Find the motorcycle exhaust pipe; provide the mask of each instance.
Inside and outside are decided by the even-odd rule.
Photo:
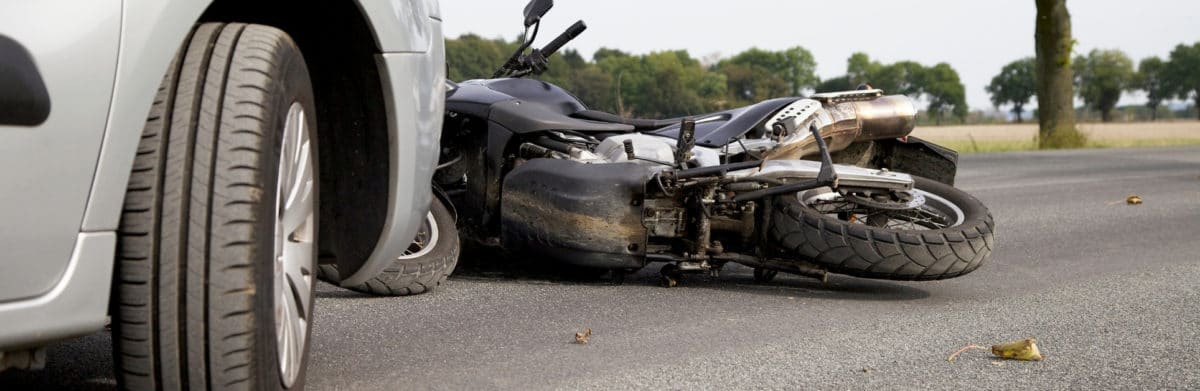
[[[911,98],[902,95],[889,95],[867,100],[862,100],[837,103],[825,103],[820,111],[814,114],[822,136],[831,153],[843,150],[853,142],[905,137],[913,131],[917,110]],[[793,160],[814,156],[818,151],[815,140],[804,135],[801,130],[797,130],[787,137],[801,138],[791,142],[783,141],[780,146],[766,155],[764,160]],[[795,125],[807,123],[807,118],[793,120]]]
[[[914,128],[917,111],[916,106],[910,98],[902,95],[890,95],[867,101],[850,102],[857,117],[859,131],[854,140],[859,141],[865,141],[904,137],[911,133]]]

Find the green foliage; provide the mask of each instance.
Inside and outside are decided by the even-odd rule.
[[[849,87],[843,89],[852,89],[864,83],[876,88],[882,89],[886,93],[907,95],[917,97],[923,93],[922,86],[925,68],[918,63],[911,61],[902,61],[891,64],[885,64],[871,60],[866,53],[857,52],[848,57],[846,78]]]
[[[965,118],[968,112],[968,107],[965,101],[965,89],[957,73],[949,64],[940,63],[924,71],[919,83],[920,89],[929,101],[927,111],[936,118],[940,124],[941,119],[947,112],[952,114],[961,121]]]
[[[816,92],[831,92],[851,90],[856,87],[851,83],[849,75],[844,75],[835,78],[827,79],[821,82],[815,89]]]
[[[748,104],[775,97],[798,95],[804,90],[816,87],[818,80],[814,73],[816,64],[811,53],[799,46],[777,52],[752,48],[707,68],[685,51],[669,51],[635,55],[611,48],[598,49],[590,61],[573,50],[567,49],[552,57],[549,70],[536,78],[557,85],[573,93],[593,109],[612,112],[631,117],[670,117],[697,114]],[[511,42],[500,39],[491,40],[468,34],[455,39],[446,39],[448,76],[452,81],[489,77],[518,46],[518,42]]]
[[[516,42],[511,43],[501,39],[485,39],[473,34],[467,34],[455,39],[447,39],[445,43],[446,47],[446,61],[448,65],[448,79],[459,81],[490,77],[508,58],[508,57],[518,46]]]
[[[602,110],[613,111],[625,116],[661,117],[697,114],[709,111],[718,104],[714,98],[725,95],[724,78],[707,71],[685,51],[668,51],[638,56],[605,54],[594,66],[612,79],[613,89],[616,99],[614,107],[599,103],[597,107]],[[597,102],[584,101],[589,104],[597,106]]]
[[[1193,99],[1200,107],[1200,41],[1189,46],[1184,44],[1177,45],[1171,52],[1164,70],[1164,79],[1168,85],[1175,86],[1167,92],[1181,99]]]
[[[815,74],[816,62],[811,53],[802,47],[793,47],[783,51],[775,52],[752,48],[717,63],[712,69],[724,77],[728,100],[722,100],[718,106],[722,108],[745,105],[770,98],[801,95],[803,90],[815,87],[819,81]]]
[[[847,74],[841,77],[827,80],[816,87],[818,91],[831,91],[852,89],[861,84],[866,83],[887,93],[902,94],[917,98],[923,97],[930,103],[926,110],[934,119],[939,125],[947,113],[963,121],[968,116],[969,109],[965,101],[965,88],[961,82],[957,73],[950,65],[943,63],[928,68],[912,61],[902,61],[891,64],[885,64],[871,60],[867,54],[859,52],[851,55],[847,61]]]
[[[999,74],[994,77],[985,89],[991,96],[991,102],[997,107],[1009,104],[1013,106],[1012,112],[1016,115],[1017,122],[1022,122],[1022,114],[1025,105],[1029,103],[1030,99],[1036,95],[1036,60],[1032,57],[1027,57],[1010,63],[1004,66]]]
[[[1146,106],[1149,110],[1151,115],[1151,120],[1157,120],[1157,112],[1162,101],[1170,97],[1173,93],[1171,84],[1166,83],[1164,72],[1166,65],[1159,57],[1149,57],[1140,61],[1133,82],[1133,86],[1146,92],[1147,98]]]
[[[1111,122],[1111,112],[1118,102],[1123,91],[1134,88],[1134,70],[1132,60],[1120,50],[1104,50],[1094,49],[1085,56],[1077,56],[1074,62],[1074,71],[1079,95],[1088,106],[1100,111],[1104,122]]]

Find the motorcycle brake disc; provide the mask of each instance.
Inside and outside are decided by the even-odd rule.
[[[890,210],[907,210],[916,208],[925,204],[925,198],[922,193],[912,192],[914,193],[905,192],[901,194],[910,197],[907,201],[896,200],[889,196],[889,200],[885,201],[881,201],[870,198],[854,193],[849,193],[844,195],[844,199],[859,205],[872,208]]]

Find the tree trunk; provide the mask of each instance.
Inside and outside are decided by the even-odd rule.
[[[1082,134],[1077,130],[1074,106],[1073,75],[1071,64],[1071,54],[1074,41],[1071,34],[1070,16],[1066,6],[1066,0],[1036,0],[1037,14],[1035,35],[1036,49],[1037,92],[1039,129],[1039,148],[1080,147],[1084,141]]]
[[[1151,122],[1153,122],[1157,120],[1157,112],[1158,104],[1150,105],[1149,102],[1146,106],[1150,109],[1150,112]]]
[[[1194,106],[1196,110],[1197,114],[1197,119],[1200,119],[1200,88],[1195,91],[1194,103],[1196,104]]]
[[[1016,119],[1016,123],[1021,124],[1019,123],[1023,123],[1022,114],[1023,110],[1022,106],[1016,105],[1018,106],[1014,106],[1014,108],[1013,112],[1015,113]]]
[[[1103,109],[1100,111],[1101,115],[1101,121],[1105,123],[1112,122],[1112,109]]]

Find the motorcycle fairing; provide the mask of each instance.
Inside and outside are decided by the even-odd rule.
[[[768,100],[748,106],[720,112],[694,117],[696,122],[695,133],[696,145],[714,148],[720,148],[737,138],[753,130],[770,116],[786,106],[801,99],[797,97],[787,97]],[[672,138],[677,138],[680,124],[675,124],[649,133]]]
[[[501,243],[506,250],[532,253],[579,266],[618,269],[644,267],[648,234],[642,220],[646,184],[655,172],[647,167],[631,163],[589,164],[557,159],[534,159],[517,166],[507,175],[503,185],[501,205]]]
[[[571,117],[572,113],[588,110],[579,100],[558,86],[541,81],[529,79],[497,79],[493,80],[473,80],[460,83],[452,95],[447,97],[447,109],[450,111],[488,119],[517,134],[554,130],[573,130],[585,132],[630,132],[634,130],[633,126],[624,124],[578,119]]]
[[[517,134],[551,130],[571,130],[587,132],[629,133],[635,130],[635,125],[623,123],[617,115],[597,115],[570,93],[555,85],[541,81],[529,79],[497,79],[493,80],[473,80],[460,83],[455,91],[447,99],[447,110],[488,119]],[[718,148],[751,131],[777,111],[802,98],[790,97],[768,100],[744,107],[692,117],[696,122],[696,145]],[[679,124],[673,122],[665,127],[647,133],[673,138],[677,137]],[[664,121],[649,121],[658,125]]]

